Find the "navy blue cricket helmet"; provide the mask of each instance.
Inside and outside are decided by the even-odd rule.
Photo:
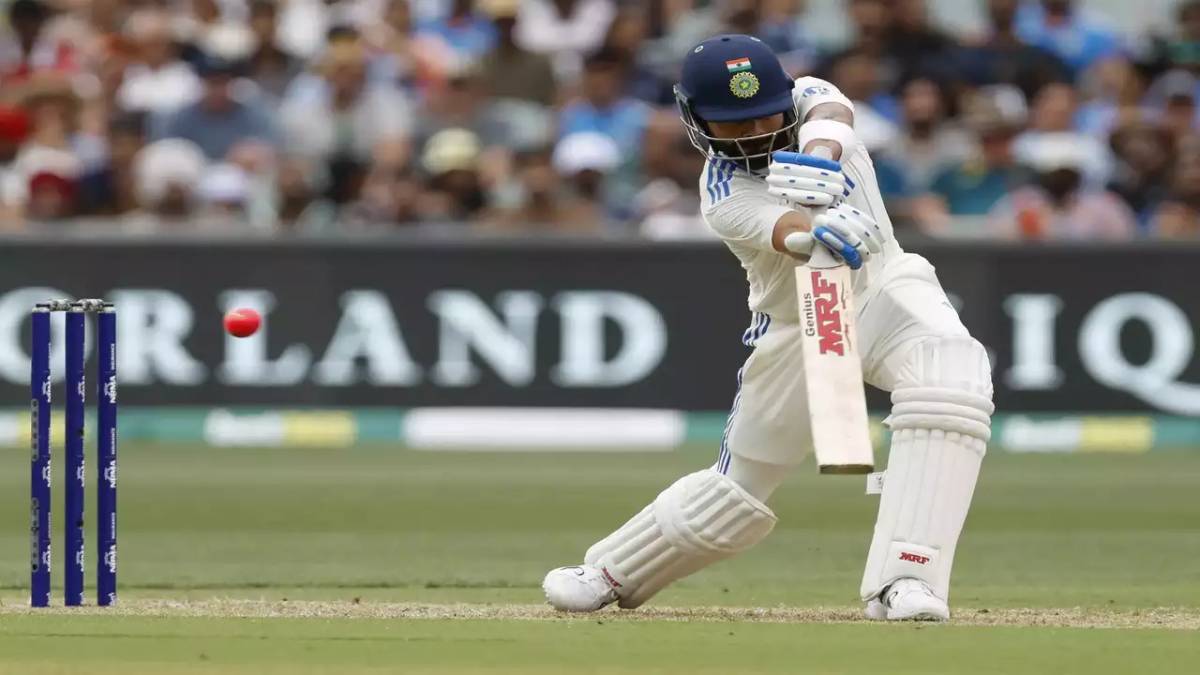
[[[684,60],[680,80],[674,89],[682,120],[693,145],[707,156],[710,152],[734,161],[748,170],[766,168],[772,151],[795,149],[798,130],[798,112],[792,96],[794,82],[771,49],[757,38],[747,35],[731,34],[712,37],[695,46]],[[749,120],[781,114],[785,115],[782,129],[765,134],[735,138],[724,138],[713,136],[707,123]]]

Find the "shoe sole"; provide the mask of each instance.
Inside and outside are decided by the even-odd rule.
[[[909,621],[932,622],[940,622],[947,621],[947,618],[935,613],[929,612],[918,612],[913,615],[901,617],[889,616],[886,620],[893,621]]]

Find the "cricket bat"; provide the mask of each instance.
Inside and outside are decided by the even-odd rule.
[[[867,474],[874,470],[873,446],[870,439],[861,361],[859,356],[850,268],[838,259],[826,248],[817,243],[807,264],[796,268],[796,281],[803,346],[803,368],[816,463],[820,474]]]

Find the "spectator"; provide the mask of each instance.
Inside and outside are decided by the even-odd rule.
[[[125,12],[120,11],[115,7],[100,13],[99,17],[91,19],[97,9],[121,0],[102,0],[91,4],[92,13],[86,16],[94,22],[81,22],[82,28],[78,38],[84,46],[86,74],[80,78],[92,81],[98,90],[90,103],[103,111],[103,118],[124,109],[119,99],[128,69],[140,58],[138,50],[128,37],[128,23]],[[99,122],[97,127],[102,130],[108,122]]]
[[[250,139],[278,145],[278,132],[270,115],[257,101],[237,99],[233,92],[233,83],[236,70],[232,63],[211,56],[205,58],[200,67],[204,92],[200,99],[165,117],[154,135],[156,139],[167,138],[183,138],[191,141],[201,148],[210,161],[225,160],[236,145]]]
[[[552,154],[552,164],[557,173],[566,180],[566,207],[570,220],[561,224],[563,229],[598,232],[605,228],[607,219],[604,194],[607,177],[620,165],[620,152],[613,140],[606,135],[593,132],[582,132],[566,136],[559,141]]]
[[[1113,56],[1099,61],[1082,77],[1080,90],[1087,100],[1079,108],[1075,116],[1075,125],[1080,131],[1092,135],[1102,142],[1108,137],[1122,112],[1139,106],[1143,88],[1143,84],[1132,63],[1122,56]]]
[[[188,46],[188,61],[200,61],[207,55],[215,55],[231,61],[240,61],[248,58],[255,48],[256,36],[248,25],[244,14],[245,4],[240,0],[222,3],[217,0],[190,0],[190,14],[176,13],[175,29],[177,38]]]
[[[290,154],[314,159],[326,165],[330,177],[329,188],[331,196],[339,203],[353,199],[367,168],[374,162],[383,162],[395,166],[403,165],[408,154],[409,140],[413,124],[412,112],[408,99],[390,83],[370,83],[366,78],[366,49],[359,40],[343,40],[332,43],[316,65],[315,72],[298,78],[292,85],[281,109],[285,143]]]
[[[702,33],[682,48],[689,48],[696,42],[715,34],[732,33],[753,35],[769,45],[778,56],[785,69],[791,72],[801,72],[811,67],[811,60],[814,54],[801,29],[797,14],[801,4],[795,0],[726,0],[722,2],[711,3],[707,10],[690,9],[699,19],[700,25],[694,26]]]
[[[880,153],[880,158],[898,169],[906,178],[905,191],[924,192],[928,190],[936,174],[947,167],[961,163],[969,157],[973,148],[972,139],[948,117],[947,95],[941,84],[932,79],[921,77],[906,83],[900,92],[903,117],[903,132],[897,140]]]
[[[524,139],[513,134],[513,125],[520,120],[508,119],[503,103],[489,97],[486,82],[479,67],[472,65],[450,74],[445,84],[430,93],[425,105],[418,115],[416,138],[423,140],[430,138],[437,131],[458,126],[468,129],[477,135],[485,147],[507,146],[520,143]]]
[[[656,105],[674,105],[674,77],[665,78],[644,63],[639,50],[644,43],[647,27],[644,9],[635,7],[625,7],[615,18],[610,27],[601,50],[610,52],[620,57],[626,74],[626,95]]]
[[[646,30],[649,40],[638,47],[639,58],[646,66],[660,77],[674,83],[685,54],[698,43],[713,35],[728,32],[723,13],[734,8],[734,3],[707,3],[703,0],[657,0],[646,4]]]
[[[1174,169],[1170,187],[1170,194],[1157,210],[1153,219],[1153,231],[1161,237],[1176,239],[1186,238],[1200,241],[1200,140],[1194,137],[1183,145]]]
[[[1095,16],[1085,10],[1077,9],[1073,0],[1041,0],[1041,3],[1026,3],[1021,6],[1016,18],[1017,34],[1026,43],[1045,49],[1055,54],[1070,67],[1075,75],[1079,75],[1097,61],[1121,52],[1122,45],[1116,33]]]
[[[452,128],[438,132],[427,142],[421,157],[421,167],[429,178],[429,190],[422,196],[419,208],[421,220],[429,222],[452,223],[461,223],[469,221],[480,215],[485,205],[485,195],[479,171],[479,162],[482,151],[480,140],[474,133],[466,129]]]
[[[831,66],[830,79],[854,103],[854,125],[856,133],[870,153],[874,153],[890,145],[901,132],[898,126],[890,119],[897,107],[896,100],[881,88],[879,62],[875,56],[865,51],[851,51],[843,53]],[[889,115],[881,114],[880,109],[889,111]]]
[[[589,131],[599,132],[612,138],[625,155],[637,155],[641,139],[649,119],[650,109],[642,102],[623,96],[624,72],[620,55],[610,51],[602,51],[589,58],[582,83],[582,96],[564,108],[559,119],[560,135]]]
[[[24,215],[26,219],[32,222],[49,222],[58,221],[75,215],[77,182],[71,177],[55,171],[43,170],[35,173],[29,181],[27,202]]]
[[[698,159],[674,112],[660,111],[653,116],[644,140],[644,148],[646,183],[638,192],[633,202],[639,232],[642,236],[653,239],[710,238],[715,235],[699,217],[700,201],[696,188],[702,163]]]
[[[1151,86],[1146,97],[1147,104],[1161,116],[1164,125],[1178,141],[1182,141],[1192,134],[1197,126],[1197,97],[1200,93],[1200,80],[1190,72],[1182,70],[1174,70],[1161,75]]]
[[[1177,8],[1177,21],[1179,30],[1176,38],[1167,44],[1167,52],[1171,67],[1186,69],[1196,75],[1200,75],[1200,1],[1194,0],[1188,0],[1179,4]]]
[[[1131,239],[1136,231],[1136,220],[1129,207],[1111,192],[1087,189],[1083,180],[1085,166],[1089,158],[1086,148],[1081,147],[1075,134],[1045,134],[1026,157],[1035,174],[1034,183],[1013,192],[995,206],[989,216],[993,233],[1000,237],[1041,240],[1118,241]]]
[[[132,13],[126,24],[126,36],[134,49],[132,63],[124,70],[122,83],[116,95],[116,100],[121,109],[128,112],[169,113],[196,99],[200,95],[201,84],[192,69],[180,59],[173,41],[169,15],[159,10],[147,9]]]
[[[284,158],[279,162],[277,199],[276,206],[278,224],[283,231],[291,233],[328,233],[332,230],[338,215],[337,204],[324,196],[329,191],[328,176],[322,165],[310,158],[294,156]]]
[[[484,220],[484,228],[495,231],[531,231],[544,230],[555,231],[575,226],[586,221],[577,218],[564,196],[562,178],[554,168],[551,151],[540,150],[519,153],[516,158],[513,182],[515,189],[507,200],[511,203],[503,203]]]
[[[84,171],[84,165],[76,146],[76,136],[79,124],[80,100],[69,82],[62,76],[51,73],[40,73],[27,80],[21,89],[21,106],[28,113],[29,133],[17,153],[11,168],[18,184],[17,203],[29,207],[34,178],[41,176],[37,186],[43,190],[41,208],[52,202],[56,207],[48,210],[43,208],[32,215],[43,217],[66,210],[74,212],[75,185]],[[71,200],[69,208],[63,200]]]
[[[544,106],[551,106],[555,103],[556,85],[553,64],[548,56],[528,51],[519,46],[515,39],[516,20],[520,4],[519,0],[484,0],[480,5],[493,17],[497,30],[497,46],[483,62],[482,75],[491,96],[529,101]]]
[[[14,165],[19,149],[29,135],[30,121],[24,109],[16,106],[0,106],[0,228],[14,227],[20,224],[22,216],[26,190],[23,177]]]
[[[53,14],[52,9],[42,0],[13,0],[8,6],[8,23],[13,35],[13,41],[0,41],[0,85],[7,87],[16,85],[36,73],[50,71],[62,73],[73,71],[76,67],[77,56],[72,45],[56,39],[46,29]]]
[[[129,4],[123,0],[89,0],[76,3],[77,11],[61,15],[63,19],[70,26],[63,31],[69,35],[71,43],[76,45],[80,70],[93,70],[103,66],[106,59],[125,48],[122,42],[123,25],[130,11]]]
[[[278,9],[276,3],[269,0],[252,0],[249,7],[249,27],[254,37],[254,47],[248,58],[246,74],[271,100],[278,101],[282,98],[288,85],[303,69],[302,62],[279,47],[276,37],[278,29]]]
[[[344,226],[354,229],[378,228],[382,226],[410,225],[420,222],[422,215],[420,210],[423,187],[419,177],[412,171],[406,168],[390,167],[375,167],[365,178],[360,198],[342,210],[340,220]]]
[[[1200,0],[1185,0],[1176,6],[1176,27],[1170,34],[1151,37],[1149,47],[1143,57],[1141,64],[1146,72],[1156,75],[1171,69],[1183,69],[1200,75]]]
[[[815,63],[816,47],[810,40],[802,17],[805,12],[805,0],[770,0],[766,2],[757,3],[756,13],[757,25],[749,32],[765,41],[779,56],[781,61],[789,72],[799,73],[809,71]]]
[[[518,17],[515,32],[516,41],[525,50],[550,56],[560,80],[573,81],[578,77],[583,56],[599,48],[617,11],[612,0],[526,0],[522,3]]]
[[[164,139],[148,145],[138,153],[134,160],[135,193],[139,209],[125,217],[125,222],[136,230],[153,230],[162,227],[179,227],[185,225],[193,212],[195,187],[204,175],[207,165],[203,151],[192,142],[181,139]]]
[[[350,29],[355,30],[373,24],[377,19],[378,2],[356,0],[287,0],[281,4],[277,36],[279,45],[284,51],[306,60],[317,57],[326,46],[331,31]]]
[[[251,198],[251,178],[242,168],[229,163],[211,164],[206,168],[195,188],[194,194],[195,206],[191,218],[191,225],[198,229],[223,230],[244,230],[248,222],[249,209]]]
[[[1017,35],[1015,23],[1020,0],[987,0],[989,31],[984,37],[961,48],[954,56],[955,67],[958,74],[965,82],[973,86],[1004,84],[1016,85],[1029,100],[1045,85],[1055,82],[1070,82],[1071,72],[1065,63],[1048,50],[1027,44]]]
[[[624,96],[624,72],[620,55],[609,51],[601,51],[588,59],[582,83],[582,97],[564,108],[559,119],[559,137],[580,132],[597,132],[608,136],[614,140],[624,161],[612,177],[608,196],[608,206],[612,214],[621,219],[629,217],[632,200],[640,184],[641,144],[652,110],[643,102]]]
[[[363,37],[371,52],[371,77],[421,94],[443,82],[447,68],[459,66],[450,46],[436,35],[419,35],[414,32],[412,10],[408,0],[386,0],[382,18],[363,27]]]
[[[955,44],[953,40],[930,24],[925,0],[892,0],[892,19],[886,40],[886,54],[900,67],[899,74],[901,81],[909,80],[919,75],[933,76],[944,78],[950,75],[950,53]]]
[[[981,93],[969,101],[964,116],[966,127],[979,138],[978,150],[967,160],[941,172],[934,178],[929,195],[913,204],[914,216],[925,231],[938,234],[948,231],[951,226],[950,216],[984,216],[1008,194],[1028,181],[1028,172],[1016,163],[1012,150],[1012,143],[1022,121],[1004,110],[993,96]]]
[[[875,64],[877,81],[880,89],[886,91],[898,91],[901,80],[900,64],[895,63],[888,52],[891,14],[885,0],[847,0],[847,14],[853,27],[854,37],[852,43],[844,49],[827,57],[818,68],[817,74],[825,79],[833,79],[832,68],[853,53]],[[890,107],[879,107],[879,112],[892,122],[899,122],[900,116],[898,104]]]
[[[1051,84],[1043,88],[1034,99],[1031,110],[1029,128],[1016,139],[1014,150],[1019,161],[1028,165],[1033,163],[1032,158],[1045,138],[1057,138],[1070,137],[1081,152],[1084,178],[1089,187],[1105,186],[1111,171],[1111,158],[1107,145],[1089,135],[1079,132],[1074,128],[1078,107],[1078,93],[1068,84]]]
[[[36,216],[154,214],[139,202],[137,161],[145,139],[171,135],[198,141],[215,167],[188,190],[190,216],[210,221],[233,214],[254,228],[327,233],[339,225],[374,227],[401,220],[485,218],[486,206],[454,214],[454,193],[492,201],[496,221],[544,223],[555,214],[588,231],[638,227],[650,236],[674,236],[694,225],[696,159],[679,136],[671,88],[683,55],[701,39],[723,32],[747,32],[770,44],[797,74],[809,71],[814,33],[801,0],[244,0],[8,0],[2,4],[11,20],[0,45],[0,105],[25,97],[23,81],[56,73],[70,75],[73,94],[30,96],[33,107],[6,121],[0,109],[0,147],[0,214],[20,219],[37,184]],[[899,228],[914,218],[930,232],[952,231],[1011,189],[1045,144],[1069,135],[1083,159],[1080,199],[1109,190],[1133,206],[1142,230],[1175,231],[1157,222],[1177,221],[1188,192],[1177,174],[1191,166],[1173,149],[1190,145],[1200,123],[1200,0],[1178,2],[1177,24],[1152,41],[1128,32],[1117,37],[1071,0],[982,0],[990,28],[977,39],[947,34],[922,0],[845,0],[849,27],[820,24],[821,36],[832,37],[849,28],[854,38],[818,70],[856,103],[856,131],[871,152],[886,205]],[[466,130],[477,142],[469,190],[460,169],[433,176],[422,170],[428,142],[446,130]],[[616,166],[576,167],[610,142],[618,148]],[[211,71],[206,54],[237,64],[244,77],[232,79]],[[563,149],[596,133],[608,138],[570,159]],[[1152,44],[1135,63],[1121,53],[1126,37],[1130,44]],[[987,115],[974,109],[981,94],[995,104]],[[1049,185],[1034,186],[1041,196],[1054,193]]]
[[[1109,140],[1116,159],[1113,179],[1108,188],[1123,199],[1135,212],[1139,225],[1143,231],[1148,230],[1153,215],[1172,190],[1171,172],[1175,161],[1175,139],[1166,129],[1135,116],[1117,128]]]
[[[437,38],[448,47],[456,63],[473,63],[478,61],[495,47],[497,36],[495,27],[488,16],[475,11],[475,0],[451,0],[450,10],[446,16],[435,20],[420,22],[417,26],[417,33],[426,38]]]
[[[889,46],[888,42],[890,35],[892,12],[886,0],[848,0],[847,14],[854,28],[853,49],[861,50],[881,58],[885,56]],[[893,72],[888,75],[893,82],[900,74]]]
[[[110,122],[107,135],[107,157],[103,164],[93,168],[81,179],[80,194],[80,211],[87,215],[119,216],[135,211],[138,205],[135,192],[136,182],[134,163],[136,157],[145,144],[145,123],[142,115],[129,113],[116,116]]]

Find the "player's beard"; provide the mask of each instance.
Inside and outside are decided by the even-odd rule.
[[[789,129],[786,127],[765,138],[714,140],[710,142],[714,151],[752,172],[760,172],[766,170],[771,160],[771,153],[781,150],[792,150],[794,143],[793,134],[789,133]]]

